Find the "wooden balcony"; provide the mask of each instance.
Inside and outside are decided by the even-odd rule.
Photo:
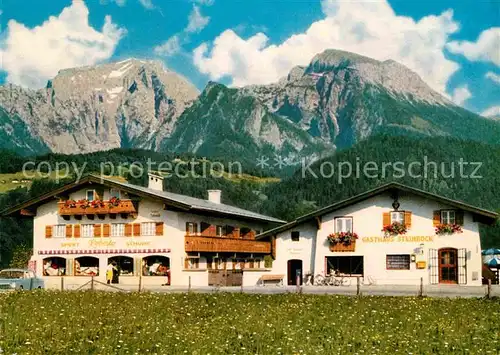
[[[246,239],[241,239],[222,237],[185,236],[185,252],[223,252],[256,253],[271,254],[271,243],[264,241],[258,241]]]
[[[132,213],[136,213],[137,211],[132,201],[130,200],[121,200],[117,205],[113,204],[108,201],[103,201],[103,205],[98,207],[86,206],[83,204],[76,203],[70,206],[64,202],[59,202],[58,207],[59,215],[64,216],[87,215],[100,215],[111,214]]]

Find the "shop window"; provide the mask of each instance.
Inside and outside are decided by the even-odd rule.
[[[291,234],[291,240],[295,242],[299,241],[300,239],[300,232],[298,231],[292,231]]]
[[[409,270],[410,268],[410,255],[408,254],[403,254],[399,255],[386,255],[386,269],[389,270]]]
[[[326,257],[327,265],[327,274],[331,274],[340,273],[347,276],[362,276],[364,271],[363,260],[363,256],[339,256],[337,257]]]
[[[141,228],[140,232],[142,236],[151,236],[156,235],[156,223],[154,222],[144,222],[146,223],[141,223]]]
[[[52,258],[47,258],[43,259],[43,275],[46,276],[65,276],[66,274],[66,260],[65,258],[57,257],[50,257]]]
[[[108,258],[108,265],[111,263],[115,263],[120,276],[133,275],[134,269],[134,262],[133,258],[125,256],[113,256],[115,257]]]
[[[200,259],[199,256],[191,256],[189,255],[185,257],[184,262],[184,268],[187,269],[199,269],[199,264]]]
[[[337,217],[339,218],[335,218],[335,231],[336,233],[347,232],[352,232],[353,230],[353,218],[351,217]]]
[[[170,272],[170,258],[163,256],[149,256],[142,259],[142,272],[143,276],[168,276]]]
[[[75,276],[99,276],[99,259],[95,257],[90,257],[84,256],[86,257],[80,257],[75,259]]]

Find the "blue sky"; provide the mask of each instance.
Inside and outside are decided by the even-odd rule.
[[[27,0],[0,0],[2,56],[0,80],[34,88],[38,87],[64,67],[94,64],[132,57],[161,59],[171,69],[184,75],[201,90],[209,79],[236,86],[272,82],[287,73],[292,66],[307,63],[313,55],[327,48],[335,48],[353,51],[381,60],[396,59],[417,72],[430,86],[453,99],[457,103],[475,112],[500,112],[500,4],[496,1],[419,1],[399,0],[395,1],[355,2],[332,0],[305,1],[265,0],[240,1],[222,0],[85,0],[55,0],[49,1]]]

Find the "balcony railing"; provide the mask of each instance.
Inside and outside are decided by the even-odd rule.
[[[101,203],[94,203],[86,201],[82,202],[75,201],[67,202],[59,202],[58,207],[59,215],[64,216],[98,214],[96,215],[105,214],[136,213],[136,208],[131,200],[120,200],[119,202],[99,201]]]
[[[219,237],[188,236],[187,236],[185,236],[185,252],[229,252],[252,253],[262,253],[267,254],[271,253],[271,243],[264,241],[258,241],[246,239],[242,239]]]

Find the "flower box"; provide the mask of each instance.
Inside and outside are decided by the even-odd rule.
[[[356,241],[354,241],[349,244],[339,243],[331,243],[329,247],[331,252],[354,252],[355,250]]]
[[[406,234],[407,230],[407,228],[405,224],[394,222],[393,224],[387,225],[383,227],[382,231],[386,237],[402,235]]]
[[[327,238],[330,244],[330,250],[333,251],[345,252],[348,251],[355,251],[355,243],[358,238],[357,234],[353,232],[339,232],[337,233],[330,234]]]
[[[437,226],[436,225],[435,231],[436,235],[450,235],[458,233],[463,233],[462,227],[460,225],[456,224],[441,224]]]

